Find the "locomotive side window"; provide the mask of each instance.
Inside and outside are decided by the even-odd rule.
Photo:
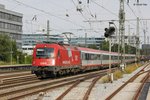
[[[54,57],[54,48],[37,48],[36,53],[36,57],[39,58],[45,58]]]

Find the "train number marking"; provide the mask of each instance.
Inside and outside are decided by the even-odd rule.
[[[64,61],[61,63],[66,64],[70,64],[70,61]]]

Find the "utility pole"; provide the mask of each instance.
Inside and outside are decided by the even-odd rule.
[[[87,47],[87,33],[85,33],[85,47]]]
[[[143,30],[144,34],[144,46],[146,43],[146,30],[145,29]],[[145,56],[146,54],[146,50],[144,48],[143,53]]]
[[[138,61],[139,56],[140,56],[139,43],[140,42],[139,39],[139,20],[140,22],[139,17],[137,17],[137,23],[136,36],[136,56]]]
[[[144,32],[144,44],[146,44],[146,38],[147,26],[147,22],[145,22],[144,25],[143,34]]]
[[[146,44],[146,30],[145,29],[143,30],[144,34],[144,44]]]
[[[144,34],[144,44],[146,44],[146,30],[145,29],[143,30]]]
[[[148,35],[147,38],[147,44],[150,44],[149,37]]]
[[[49,35],[50,31],[49,26],[49,20],[47,20],[47,41],[49,41]]]
[[[131,39],[130,32],[130,25],[128,25],[128,52],[130,55],[130,43]]]
[[[124,40],[125,36],[124,38],[125,32],[125,18],[124,5],[124,0],[120,0],[120,4],[119,15],[119,37],[120,35],[119,40],[120,42],[122,47],[121,50],[121,63],[120,67],[122,67],[123,68],[125,64],[123,63],[125,63],[124,60],[124,55],[122,54],[125,54],[125,42],[124,44],[125,38]]]
[[[113,80],[113,75],[111,67],[112,60],[111,57],[111,52],[112,40],[110,36],[109,41],[109,68],[110,80],[112,84]]]

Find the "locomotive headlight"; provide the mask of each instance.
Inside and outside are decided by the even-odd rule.
[[[55,65],[55,60],[53,59],[52,61],[52,65]]]

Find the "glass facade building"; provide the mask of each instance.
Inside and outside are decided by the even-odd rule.
[[[37,43],[41,43],[49,41],[52,42],[59,42],[64,41],[63,37],[55,36],[50,36],[52,35],[48,36],[47,34],[41,33],[37,33],[33,34],[22,34],[22,48],[23,52],[29,54],[27,55],[31,55],[33,51],[33,49]]]
[[[22,46],[23,52],[29,54],[27,55],[31,55],[33,51],[33,49],[37,43],[41,43],[49,41],[52,42],[61,42],[69,44],[68,43],[68,42],[66,38],[65,37],[56,35],[57,36],[53,35],[47,36],[47,34],[41,33],[36,33],[34,34],[22,34]],[[97,46],[98,47],[100,46],[100,42],[101,43],[106,39],[104,38],[93,38],[95,37],[91,38],[87,38],[85,41],[85,38],[80,37],[76,38],[78,37],[75,38],[73,36],[70,40],[70,44],[72,45],[81,46],[85,47],[85,42],[88,48],[89,45],[93,45],[93,44]]]

